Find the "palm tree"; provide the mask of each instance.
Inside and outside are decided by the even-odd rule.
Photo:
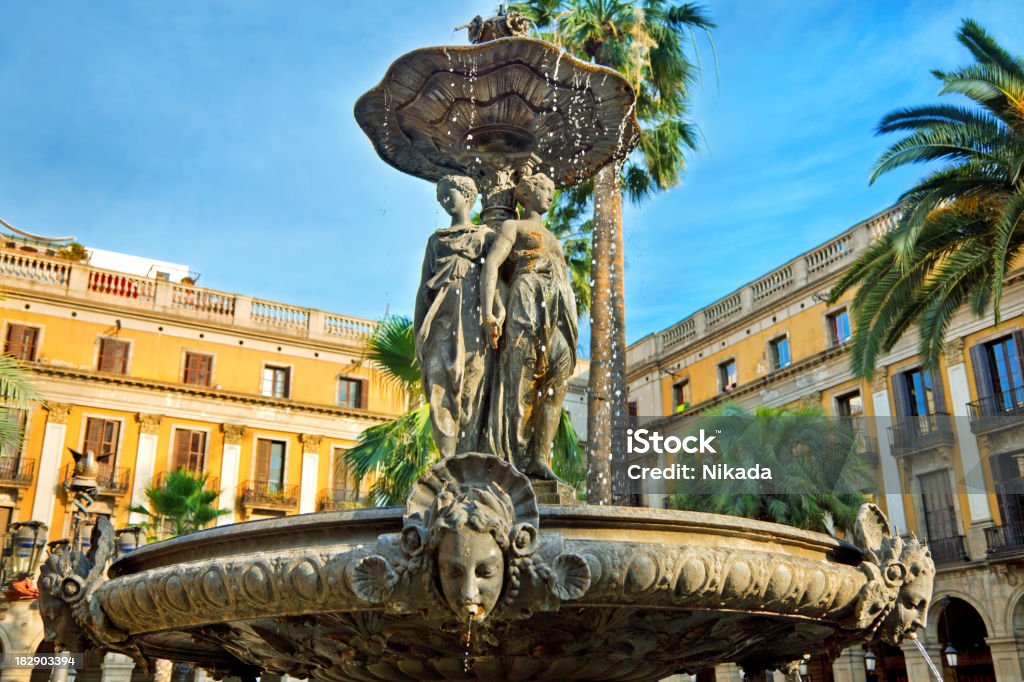
[[[625,361],[624,263],[621,215],[623,190],[634,202],[678,184],[686,164],[685,154],[697,146],[696,130],[686,119],[690,91],[698,71],[688,54],[694,28],[707,31],[714,26],[702,8],[692,3],[675,4],[661,0],[628,1],[618,0],[528,0],[511,6],[534,22],[543,36],[577,55],[618,71],[628,78],[637,92],[636,112],[643,131],[638,150],[622,167],[606,166],[582,190],[561,195],[564,202],[585,205],[588,199],[593,208],[590,382],[588,404],[588,498],[592,503],[609,504],[613,490],[620,500],[629,489],[623,466],[612,466],[611,453],[625,453],[628,418]]]
[[[428,405],[423,402],[418,363],[416,359],[413,324],[410,318],[392,315],[384,318],[367,339],[363,354],[366,361],[379,371],[383,381],[403,390],[408,399],[407,412],[394,420],[368,428],[360,435],[358,444],[346,453],[346,460],[358,481],[371,476],[374,481],[369,491],[369,499],[377,506],[401,505],[412,485],[440,457],[434,441]],[[563,418],[556,436],[553,451],[553,467],[556,473],[574,485],[579,483],[585,472],[578,439],[563,409]]]
[[[208,476],[204,474],[197,476],[182,468],[169,473],[161,485],[147,488],[145,492],[150,508],[137,505],[131,506],[130,511],[141,514],[150,519],[146,524],[150,536],[164,539],[194,532],[202,529],[219,516],[231,513],[229,509],[219,509],[214,504],[220,491],[211,491],[206,488]]]
[[[1000,304],[1006,272],[1021,255],[1024,244],[1024,59],[1006,52],[979,24],[965,19],[956,37],[974,57],[974,62],[950,72],[932,71],[942,84],[939,95],[964,95],[973,105],[935,104],[895,110],[882,118],[877,133],[903,133],[875,162],[870,181],[896,168],[915,163],[946,162],[901,195],[902,209],[897,228],[862,253],[829,294],[833,302],[856,287],[852,305],[854,321],[851,361],[855,373],[870,378],[880,356],[891,349],[913,325],[920,330],[920,352],[926,365],[937,367],[946,331],[954,314],[965,304],[978,318],[993,310],[997,325],[1000,320]]]
[[[0,454],[19,447],[23,436],[21,424],[16,415],[28,409],[31,402],[40,400],[40,396],[30,382],[27,375],[16,359],[8,355],[0,354],[0,425]]]
[[[756,464],[772,470],[772,480],[711,480],[699,476],[686,483],[687,489],[670,497],[670,505],[679,508],[766,520],[827,533],[834,527],[848,532],[855,521],[859,507],[866,501],[862,491],[869,489],[875,472],[858,450],[858,440],[854,429],[840,421],[825,416],[819,405],[792,409],[760,407],[751,412],[734,405],[725,405],[698,419],[690,431],[720,432],[715,443],[717,454],[697,462],[698,468],[717,461],[748,469]]]

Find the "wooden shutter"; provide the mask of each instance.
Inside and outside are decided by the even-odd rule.
[[[191,432],[183,429],[179,429],[175,431],[175,438],[172,455],[172,470],[187,468]]]
[[[1014,339],[1016,355],[1015,361],[1020,374],[1018,375],[1024,379],[1024,331],[1018,330],[1012,331],[1012,338]],[[1015,397],[1015,402],[1018,402],[1020,391],[1014,391]],[[1015,389],[1021,388],[1020,386],[1011,387]]]
[[[34,361],[36,354],[36,348],[38,336],[38,329],[22,325],[10,324],[8,330],[5,351],[11,356],[21,360]]]
[[[205,447],[206,434],[202,431],[191,431],[189,442],[189,459],[188,468],[193,474],[200,475],[204,471]]]
[[[271,441],[262,439],[257,440],[256,461],[254,471],[254,477],[257,482],[269,482],[270,470]]]
[[[127,371],[128,343],[115,339],[103,338],[100,342],[99,370],[107,372],[123,374]]]
[[[943,372],[939,366],[933,370],[929,370],[932,386],[933,398],[935,405],[935,412],[939,414],[949,414],[950,412],[946,402],[944,389]]]
[[[976,344],[969,349],[973,373],[975,380],[975,386],[979,399],[983,400],[993,394],[993,387],[991,365],[988,351],[984,344]]]
[[[356,406],[357,408],[366,409],[368,408],[368,381],[362,380],[357,380],[358,388],[358,402]]]
[[[912,414],[910,403],[910,398],[906,383],[906,372],[898,372],[892,378],[891,383],[893,392],[897,421],[903,421]]]
[[[919,478],[922,494],[922,502],[924,509],[926,525],[929,541],[958,536],[955,509],[949,479],[949,474],[947,470],[942,470],[923,475]]]

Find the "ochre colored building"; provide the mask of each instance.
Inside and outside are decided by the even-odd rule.
[[[208,488],[220,491],[218,506],[228,511],[216,525],[366,503],[367,480],[359,488],[342,458],[364,429],[403,413],[407,397],[360,361],[365,335],[373,329],[373,321],[195,286],[185,267],[128,257],[104,261],[126,264],[123,270],[107,269],[57,257],[47,244],[9,237],[0,242],[0,335],[6,352],[20,359],[45,401],[10,417],[24,423],[24,443],[0,456],[0,531],[14,522],[34,520],[48,524],[50,540],[68,536],[71,529],[70,497],[63,485],[73,466],[70,449],[112,453],[100,474],[101,491],[91,510],[109,517],[116,529],[145,520],[129,506],[148,506],[145,491],[177,467],[208,476]],[[35,651],[42,634],[37,613],[27,626],[15,624],[16,615],[9,611],[0,622],[0,643],[5,651]],[[15,679],[21,671],[0,671],[0,679]]]
[[[848,298],[828,306],[827,295],[847,267],[867,246],[894,227],[898,211],[894,207],[864,221],[662,331],[642,338],[627,350],[630,412],[640,416],[662,416],[650,426],[665,434],[682,428],[683,415],[698,414],[730,400],[745,407],[820,404],[827,414],[846,417],[858,426],[862,450],[878,463],[878,501],[900,532],[912,532],[928,541],[938,572],[923,643],[950,681],[954,674],[942,655],[949,644],[958,651],[957,679],[1024,681],[1024,518],[1022,462],[1024,447],[1024,269],[1016,269],[1007,276],[1002,325],[995,327],[992,314],[980,320],[964,308],[955,316],[947,335],[945,353],[936,372],[923,367],[917,352],[917,333],[911,333],[881,359],[872,383],[852,376],[847,347],[852,332]],[[920,653],[909,641],[903,649],[875,649],[876,672],[866,672],[863,650],[847,651],[832,669],[811,670],[813,680],[931,680]],[[648,487],[633,490],[639,502],[657,507],[663,500]]]

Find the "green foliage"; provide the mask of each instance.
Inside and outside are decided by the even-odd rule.
[[[74,261],[83,261],[89,259],[89,253],[83,245],[77,242],[71,242],[60,249],[55,256]]]
[[[41,400],[40,396],[32,385],[26,372],[12,356],[0,355],[0,452],[19,447],[22,441],[23,435],[17,413],[28,409],[30,402]]]
[[[698,478],[686,482],[686,491],[670,496],[671,507],[765,520],[827,533],[831,523],[847,532],[854,524],[859,507],[867,500],[862,492],[874,481],[874,470],[858,452],[858,438],[853,428],[834,418],[825,417],[821,407],[781,408],[758,408],[752,412],[733,405],[725,405],[697,420],[689,431],[696,434],[701,428],[710,433],[722,432],[715,439],[717,454],[698,461],[698,465],[726,461],[736,466],[749,467],[759,464],[772,470],[772,481],[745,480],[727,481]]]
[[[686,154],[698,146],[697,128],[687,119],[691,90],[700,76],[699,54],[694,47],[694,30],[707,32],[715,26],[701,6],[691,3],[676,4],[659,0],[632,2],[620,0],[527,0],[511,4],[511,8],[522,13],[534,23],[543,38],[561,46],[573,54],[619,71],[633,84],[637,94],[636,112],[642,131],[639,147],[622,167],[622,186],[632,201],[639,202],[656,192],[671,188],[679,183],[686,165]],[[588,183],[572,191],[561,193],[556,200],[559,207],[575,206],[580,216],[592,202],[593,186]]]
[[[864,251],[829,294],[832,303],[856,287],[852,308],[854,322],[851,363],[856,374],[870,378],[878,360],[914,326],[920,331],[920,352],[927,367],[936,367],[952,316],[965,304],[979,318],[993,311],[996,324],[1000,322],[1000,305],[1007,269],[1020,257],[1024,243],[1024,59],[1003,49],[974,21],[964,20],[957,37],[976,61],[951,72],[933,71],[942,84],[939,95],[960,95],[972,100],[972,106],[928,105],[895,110],[882,119],[877,132],[903,134],[877,159],[870,180],[908,164],[944,162],[901,196],[901,214],[896,229]]]
[[[150,520],[145,524],[151,537],[175,537],[200,530],[219,516],[231,513],[229,509],[218,509],[214,504],[220,492],[206,490],[207,475],[196,476],[184,469],[179,469],[168,474],[161,486],[147,488],[145,492],[150,508],[135,505],[129,510],[147,516]]]
[[[360,435],[358,444],[346,452],[345,459],[358,481],[373,475],[374,482],[368,494],[371,503],[377,506],[391,506],[403,504],[412,484],[440,458],[434,440],[428,405],[422,403],[419,368],[416,360],[412,320],[394,315],[383,320],[388,326],[386,333],[377,332],[368,338],[365,356],[373,361],[375,367],[391,381],[414,388],[418,404],[397,419],[368,428]],[[557,473],[571,483],[576,484],[585,476],[585,465],[577,437],[564,411],[555,440],[553,467]],[[385,345],[387,353],[369,347]],[[414,375],[415,383],[409,381]]]

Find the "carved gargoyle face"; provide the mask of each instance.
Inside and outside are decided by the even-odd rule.
[[[62,556],[58,553],[50,556],[41,568],[41,577],[39,581],[39,609],[44,625],[44,640],[60,644],[61,650],[84,651],[79,628],[74,620],[72,607],[58,595],[63,576],[68,571],[61,563]]]
[[[894,624],[900,636],[924,627],[929,603],[933,592],[934,570],[914,560],[908,568],[908,576],[907,581],[901,589],[893,616],[897,619]]]
[[[460,620],[472,620],[481,621],[491,613],[498,601],[503,587],[505,560],[501,549],[491,533],[473,530],[464,526],[457,532],[447,532],[438,549],[437,559],[443,595],[448,605]]]

